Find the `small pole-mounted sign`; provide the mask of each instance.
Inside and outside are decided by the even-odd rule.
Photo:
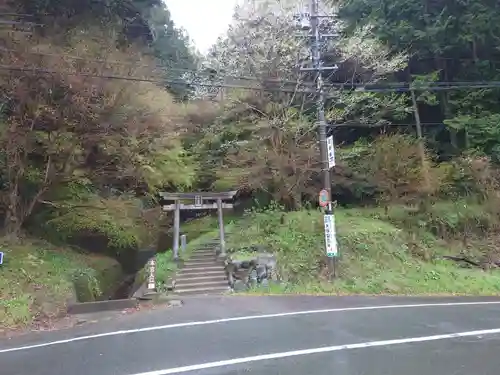
[[[3,252],[0,252],[0,265],[2,265],[3,264],[4,254]]]
[[[324,208],[328,206],[330,202],[330,199],[328,190],[324,189],[322,189],[319,194],[319,205]]]

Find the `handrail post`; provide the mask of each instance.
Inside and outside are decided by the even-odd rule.
[[[219,230],[220,250],[219,256],[222,257],[226,257],[225,240],[224,227],[223,214],[222,203],[222,199],[218,198],[217,200],[218,214]]]
[[[187,244],[187,238],[186,234],[184,234],[180,236],[181,248],[181,252],[184,256],[186,250]]]
[[[180,201],[177,199],[175,202],[174,223],[173,245],[173,256],[175,260],[177,260],[179,256],[179,247],[180,225]]]

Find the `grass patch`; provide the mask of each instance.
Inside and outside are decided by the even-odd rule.
[[[0,241],[1,251],[5,253],[4,264],[0,266],[0,332],[10,329],[29,326],[36,319],[50,319],[56,317],[65,311],[67,301],[76,299],[73,281],[79,275],[86,275],[95,279],[96,288],[103,289],[101,275],[105,274],[105,270],[116,266],[116,261],[106,257],[79,253],[71,249],[56,247],[46,242],[37,240],[25,239],[15,244],[11,244],[5,241]]]
[[[253,245],[264,245],[277,256],[280,276],[285,281],[280,285],[273,285],[265,293],[360,294],[403,294],[407,295],[426,294],[494,295],[500,293],[500,271],[462,268],[450,261],[441,260],[440,255],[457,253],[465,249],[456,244],[452,248],[449,242],[438,236],[431,223],[445,222],[449,229],[446,233],[457,233],[464,229],[478,231],[485,230],[485,212],[474,205],[469,211],[467,207],[458,215],[455,209],[460,208],[459,204],[450,204],[447,210],[445,205],[437,205],[427,218],[411,216],[402,208],[389,210],[389,216],[379,209],[340,209],[336,211],[337,230],[340,254],[338,279],[333,282],[327,281],[325,264],[322,214],[318,211],[302,211],[286,213],[273,211],[251,213],[238,224],[238,230],[231,240],[231,247],[236,257],[245,256],[245,252],[239,253],[238,249]],[[250,293],[264,293],[261,289]]]

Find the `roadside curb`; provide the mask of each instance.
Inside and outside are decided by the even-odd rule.
[[[139,303],[166,304],[173,307],[179,307],[184,304],[183,300],[177,295],[171,294],[168,295],[160,293],[154,292],[149,292],[138,298]]]
[[[67,309],[67,313],[71,315],[84,314],[100,312],[109,311],[113,311],[122,310],[130,308],[136,308],[138,305],[138,301],[135,299],[123,299],[119,300],[111,300],[90,302],[78,303],[68,305]]]

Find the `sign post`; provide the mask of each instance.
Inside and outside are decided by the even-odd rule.
[[[326,204],[324,198],[322,202],[322,199],[323,190],[320,194],[320,206],[325,208],[324,221],[325,241],[326,255],[330,260],[332,268],[333,278],[335,278],[336,274],[338,254],[338,247],[336,234],[335,219],[332,204],[332,199],[329,191],[327,191],[328,199]],[[333,136],[329,136],[327,139],[327,147],[328,169],[330,170],[336,166],[335,153],[335,148]]]

